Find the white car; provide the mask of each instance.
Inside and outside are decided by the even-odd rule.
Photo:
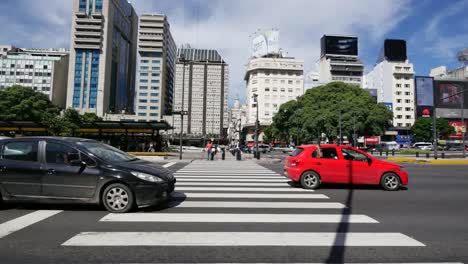
[[[418,149],[425,150],[433,150],[433,146],[432,143],[426,142],[418,142],[414,144],[413,147]]]

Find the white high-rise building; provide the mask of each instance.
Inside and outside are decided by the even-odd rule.
[[[172,110],[174,84],[175,64],[177,48],[171,34],[169,23],[165,15],[141,15],[139,19],[138,46],[138,51],[136,97],[136,119],[148,121],[158,121],[162,119],[164,114],[170,114]]]
[[[47,95],[52,103],[63,108],[65,107],[67,88],[66,90],[67,81],[69,54],[68,50],[64,49],[37,49],[17,48],[10,46],[0,46],[0,50],[5,54],[0,55],[0,90],[15,85],[30,87]]]
[[[184,124],[183,133],[194,136],[200,136],[213,135],[226,136],[226,131],[228,127],[228,105],[229,83],[229,67],[220,55],[216,50],[198,49],[187,47],[178,48],[177,55],[175,84],[174,103],[174,111],[178,112],[182,110],[182,90],[184,90],[183,109],[188,114],[184,116]],[[165,116],[165,120],[173,126],[176,134],[180,133],[180,115],[174,115],[172,116]]]
[[[126,0],[74,0],[71,36],[70,61],[69,66],[67,100],[67,107],[74,108],[82,113],[90,112],[102,117],[108,114],[112,115],[126,113],[134,114],[135,77],[137,34],[138,17],[132,5]]]
[[[406,54],[406,42],[403,40],[386,40],[381,56],[373,69],[365,77],[365,83],[364,87],[368,89],[377,89],[377,101],[383,103],[393,111],[393,124],[396,129],[409,130],[415,121],[415,95],[414,76],[415,74],[413,64],[408,61]]]
[[[245,77],[247,93],[247,120],[248,124],[255,124],[256,116],[256,107],[253,101],[253,95],[257,93],[259,102],[258,116],[260,124],[266,126],[271,124],[273,116],[279,109],[280,105],[296,98],[304,94],[304,79],[303,75],[304,61],[289,57],[277,57],[266,57],[254,58],[250,60],[246,67],[246,72]]]

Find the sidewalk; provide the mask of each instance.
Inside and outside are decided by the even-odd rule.
[[[396,157],[387,157],[387,160],[390,161],[404,163],[414,163],[421,164],[442,165],[468,165],[468,158],[462,159],[440,159],[428,158],[430,159],[424,158],[416,158]]]

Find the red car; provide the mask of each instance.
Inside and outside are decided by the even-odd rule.
[[[365,184],[380,185],[386,190],[393,191],[397,190],[403,185],[408,185],[408,174],[401,165],[377,159],[366,153],[358,149],[349,146],[335,145],[307,145],[297,147],[290,155],[287,159],[284,168],[285,175],[295,182],[300,182],[301,186],[306,189],[315,189],[319,187],[321,183]]]

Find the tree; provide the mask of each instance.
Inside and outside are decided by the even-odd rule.
[[[104,120],[100,117],[99,117],[94,113],[84,113],[81,117],[82,123],[93,123],[101,121],[103,121]]]
[[[411,130],[413,134],[416,141],[433,141],[433,127],[432,123],[434,118],[428,117],[422,117],[417,119]],[[455,129],[449,124],[448,120],[441,118],[437,118],[436,122],[436,126],[439,137],[443,138],[447,138],[451,134],[455,133]]]
[[[52,103],[45,94],[35,91],[29,87],[17,86],[13,86],[0,91],[0,120],[7,121],[31,121],[41,123],[47,118],[58,115],[59,111],[60,111],[58,107],[52,104]]]
[[[377,104],[368,92],[358,87],[340,82],[333,82],[326,85],[313,88],[308,90],[304,95],[297,98],[297,100],[290,101],[280,106],[278,113],[274,116],[272,126],[276,132],[275,136],[283,140],[288,140],[292,138],[300,143],[304,143],[317,140],[320,134],[324,133],[330,138],[336,138],[339,134],[340,115],[341,118],[342,135],[351,138],[354,128],[359,135],[380,135],[391,126],[392,112],[382,104]]]

